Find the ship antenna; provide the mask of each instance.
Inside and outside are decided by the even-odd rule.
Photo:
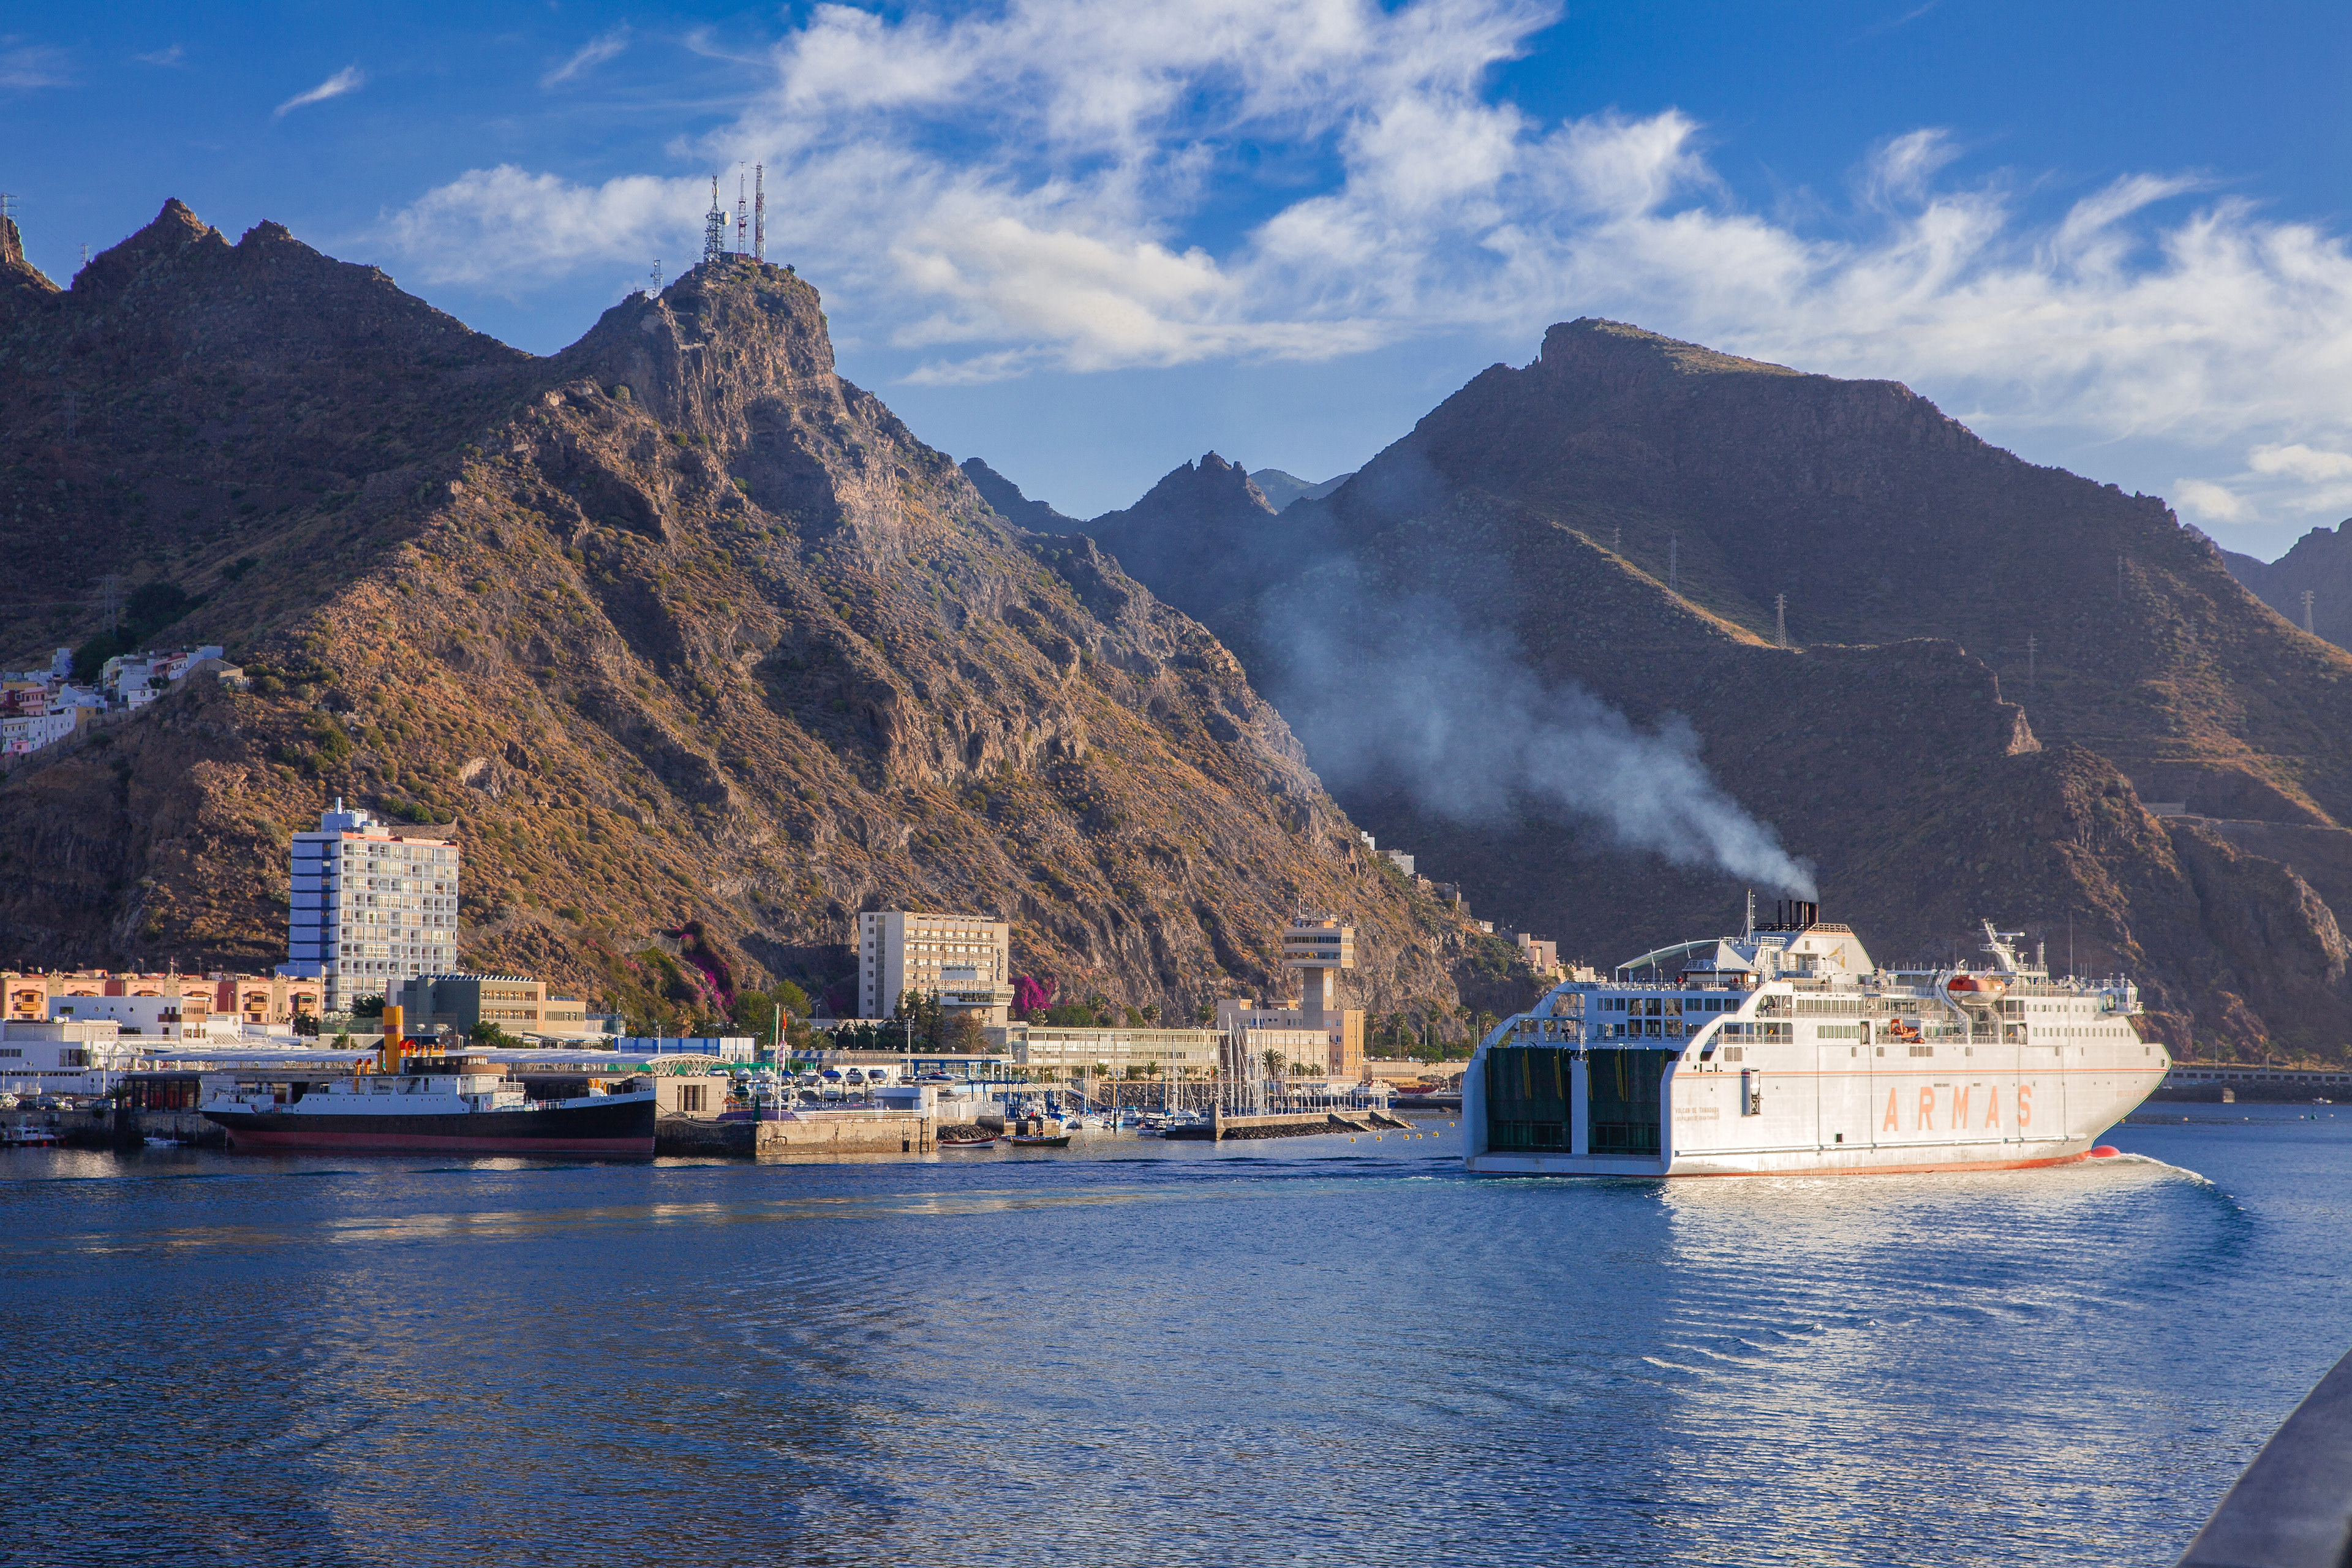
[[[1755,934],[1755,920],[1756,905],[1754,893],[1752,888],[1748,890],[1746,904],[1746,930],[1742,941],[1752,942]]]

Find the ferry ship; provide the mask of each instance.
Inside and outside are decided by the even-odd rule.
[[[2057,979],[2018,950],[2022,934],[1984,926],[1988,963],[1927,970],[1878,970],[1849,927],[1818,921],[1818,905],[1801,901],[1759,926],[1751,902],[1747,934],[1664,947],[1619,966],[1612,982],[1571,982],[1554,987],[1533,1010],[1504,1021],[1484,1040],[1464,1079],[1467,1167],[1477,1173],[1642,1176],[1991,1170],[2060,1164],[2090,1155],[2097,1137],[2148,1098],[2172,1065],[2166,1047],[2141,1037],[2138,989],[2126,979]]]
[[[203,1117],[226,1129],[233,1147],[254,1149],[652,1156],[657,1111],[653,1089],[534,1101],[484,1058],[394,1058],[395,1070],[359,1074],[312,1087],[288,1104],[271,1095],[224,1092],[202,1104]]]

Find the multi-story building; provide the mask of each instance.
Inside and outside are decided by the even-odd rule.
[[[454,841],[394,832],[362,809],[346,810],[341,798],[321,816],[320,829],[293,836],[289,962],[278,970],[283,975],[319,978],[323,984],[327,1012],[345,1011],[362,995],[388,995],[416,975],[446,973],[457,960],[460,852]]]
[[[493,1023],[508,1034],[568,1040],[586,1040],[608,1037],[610,1018],[589,1015],[583,1000],[549,994],[545,982],[530,976],[462,973],[421,975],[408,980],[386,996],[404,1009],[404,1026],[414,1035],[430,1035],[446,1025],[463,1037],[482,1022]]]
[[[1356,967],[1355,930],[1330,914],[1301,914],[1283,931],[1283,965],[1301,973],[1302,998],[1296,1005],[1261,1007],[1251,998],[1225,998],[1219,1002],[1215,1020],[1226,1041],[1227,1068],[1248,1076],[1262,1070],[1268,1052],[1276,1053],[1285,1065],[1298,1064],[1312,1075],[1351,1083],[1361,1077],[1363,1059],[1363,1012],[1336,1006],[1335,973]]]
[[[991,1002],[958,1000],[959,1007],[993,1006],[994,1015],[983,1014],[983,1023],[1003,1023],[1003,1011],[1012,1002],[1008,923],[985,917],[904,910],[866,911],[857,916],[854,933],[859,962],[858,1016],[887,1018],[907,992],[970,997],[985,991]],[[1000,988],[1003,1001],[992,1000]]]
[[[215,1037],[209,998],[200,993],[193,994],[74,994],[54,999],[49,1003],[51,1020],[87,1023],[103,1021],[114,1023],[121,1036],[152,1039],[202,1041]],[[237,1032],[233,1021],[225,1020],[226,1037],[235,1038]]]
[[[216,973],[204,976],[161,973],[115,973],[102,969],[74,972],[0,972],[0,1014],[10,1019],[28,1021],[58,1016],[58,1000],[82,997],[178,997],[202,1005],[215,1022],[232,1017],[239,1026],[289,1026],[299,1017],[319,1016],[322,1006],[322,986],[317,980]]]
[[[1110,1026],[1065,1026],[1014,1023],[989,1032],[991,1049],[1009,1055],[1015,1066],[1060,1078],[1091,1071],[1123,1077],[1131,1068],[1156,1067],[1160,1077],[1171,1079],[1204,1079],[1218,1067],[1221,1036],[1214,1030]]]

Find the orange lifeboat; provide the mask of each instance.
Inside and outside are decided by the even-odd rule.
[[[1948,983],[1948,991],[1954,994],[1956,1001],[1990,1001],[1999,999],[2008,989],[2008,982],[1999,975],[1961,973]]]

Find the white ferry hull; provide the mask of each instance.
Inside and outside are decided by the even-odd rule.
[[[2165,1077],[2160,1052],[2144,1068],[2116,1060],[2022,1075],[1870,1073],[1810,1077],[1798,1070],[1670,1068],[1661,1087],[1671,1118],[1661,1118],[1662,1151],[1653,1158],[1483,1148],[1468,1156],[1468,1169],[1478,1173],[1625,1176],[1747,1175],[2021,1169],[2065,1163],[2086,1157],[2101,1136],[2145,1101]],[[1484,1131],[1485,1096],[1479,1084],[1465,1097],[1465,1120]],[[1743,1079],[1761,1094],[1763,1110],[1742,1117]]]
[[[1542,1009],[1503,1023],[1481,1047],[1465,1076],[1465,1166],[1474,1173],[1640,1177],[1961,1172],[2030,1168],[2077,1162],[2163,1083],[2171,1058],[2133,1026],[2137,994],[2121,982],[2098,988],[2021,967],[1996,935],[2001,973],[1857,973],[1818,961],[1793,980],[1768,974],[1724,984],[1720,972],[1696,966],[1662,982],[1573,983],[1558,988]],[[1808,926],[1794,935],[1811,947],[1860,949],[1843,927]],[[1774,942],[1724,946],[1742,963]]]

